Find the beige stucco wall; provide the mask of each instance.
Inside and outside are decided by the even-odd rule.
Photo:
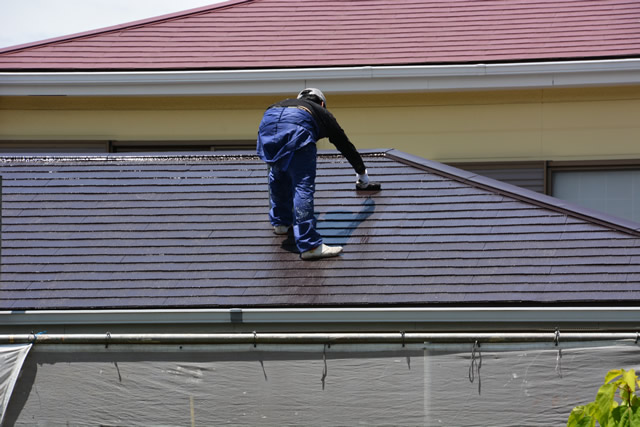
[[[438,161],[623,159],[640,158],[640,86],[624,87],[476,92],[367,95],[333,95],[327,92],[329,107],[358,148],[394,148]],[[93,98],[63,97],[0,97],[0,140],[253,140],[264,108],[282,97],[203,97]],[[320,148],[332,148],[326,140],[320,143]]]

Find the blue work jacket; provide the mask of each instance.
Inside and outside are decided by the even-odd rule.
[[[269,164],[283,160],[282,168],[286,169],[294,152],[310,143],[314,144],[320,139],[328,137],[330,142],[344,155],[356,172],[361,174],[365,172],[365,166],[360,155],[330,112],[320,105],[304,99],[287,99],[271,106],[266,110],[259,127],[257,142],[257,153],[261,159]]]

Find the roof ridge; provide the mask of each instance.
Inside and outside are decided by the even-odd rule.
[[[485,189],[545,208],[557,211],[564,214],[639,237],[640,237],[640,224],[635,222],[583,207],[576,204],[507,183],[441,163],[426,159],[397,150],[393,149],[387,151],[385,155],[400,162],[429,170],[443,176],[477,187]]]
[[[247,2],[252,2],[255,0],[228,0],[223,2],[180,11],[156,16],[114,25],[56,37],[17,45],[0,48],[0,54],[2,54],[29,49],[51,44],[103,34],[158,22],[170,20],[222,8],[228,7]]]

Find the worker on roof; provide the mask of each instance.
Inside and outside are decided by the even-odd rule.
[[[272,105],[266,110],[260,124],[257,140],[257,154],[269,165],[270,220],[276,234],[287,234],[291,227],[302,259],[322,258],[335,256],[342,252],[342,246],[326,246],[316,228],[316,220],[314,214],[314,200],[316,169],[317,140],[327,137],[345,157],[354,169],[357,176],[356,187],[366,186],[370,183],[367,171],[360,155],[334,117],[326,108],[326,98],[320,90],[313,88],[301,90],[296,99],[287,99]]]

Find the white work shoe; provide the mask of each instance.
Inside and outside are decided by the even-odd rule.
[[[323,258],[332,257],[336,256],[342,252],[343,248],[340,246],[329,246],[322,244],[315,248],[301,253],[301,258],[305,260]]]
[[[277,235],[283,235],[287,234],[289,229],[292,226],[281,225],[277,225],[275,226],[274,227],[274,233]]]

